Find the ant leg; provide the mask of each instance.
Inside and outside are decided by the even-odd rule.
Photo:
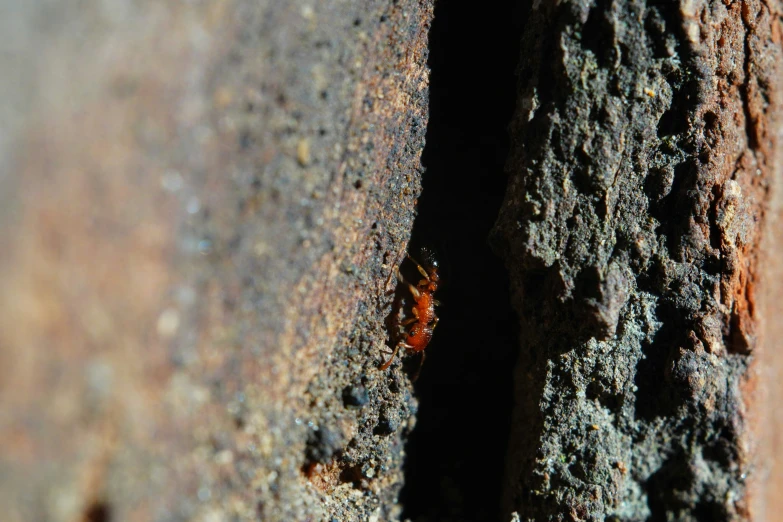
[[[387,289],[392,277],[395,273],[399,276],[399,271],[398,264],[399,264],[397,260],[401,258],[403,250],[405,250],[405,244],[403,244],[401,249],[394,258],[393,261],[394,265],[394,269],[390,273],[387,279],[385,287]]]
[[[398,343],[395,347],[389,360],[387,361],[378,368],[383,371],[384,370],[388,369],[395,357],[398,352],[401,343]]]
[[[433,322],[431,326],[431,329],[434,330],[437,325],[439,321],[439,319],[438,317],[434,317]]]
[[[408,258],[409,259],[416,265],[419,272],[423,277],[429,281],[429,275],[422,265],[418,263],[415,259],[410,256],[410,254],[406,254]]]
[[[419,316],[419,312],[417,308],[412,308],[411,310],[414,316],[410,318],[406,319],[400,323],[399,322],[400,326],[407,326],[416,323],[420,321]]]
[[[389,360],[379,367],[380,370],[385,370],[389,368],[399,350],[400,347],[403,346],[410,349],[410,345],[404,342],[399,342],[395,347],[393,352]]]
[[[418,380],[424,361],[426,358],[426,351],[423,350],[419,353],[421,353],[420,363],[417,370],[415,374],[411,380],[411,382],[414,382]]]
[[[392,270],[389,275],[389,277],[388,277],[384,287],[384,292],[387,287],[388,289],[389,284],[391,281],[392,277],[395,273],[395,270]]]
[[[436,306],[441,306],[442,304],[439,300],[435,299],[433,299],[433,304]]]
[[[409,287],[409,289],[415,300],[418,300],[420,297],[420,291],[413,285],[406,281],[397,267],[395,269],[397,276],[398,280]]]

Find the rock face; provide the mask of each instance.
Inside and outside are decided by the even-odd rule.
[[[389,338],[385,323],[392,297],[386,281],[408,239],[420,186],[420,158],[427,121],[427,35],[433,7],[429,1],[287,2],[237,0],[228,2],[82,2],[77,5],[18,3],[2,16],[7,76],[0,82],[2,122],[0,304],[0,510],[9,521],[208,520],[385,520],[397,517],[396,497],[401,486],[402,436],[411,429],[416,403],[400,367],[378,373]]]
[[[779,1],[503,1],[490,8],[442,0],[433,23],[433,0],[228,0],[211,2],[88,0],[77,2],[8,2],[0,10],[0,323],[0,507],[3,521],[277,521],[492,520],[503,491],[502,520],[776,520],[783,473],[768,467],[783,441],[783,415],[775,407],[783,395],[783,357],[777,355],[783,285],[779,143],[781,14]],[[392,269],[401,263],[417,215],[417,239],[444,247],[441,322],[414,393],[417,358],[378,371],[394,344],[397,293]],[[524,30],[504,204],[505,123],[512,117],[512,70],[520,25]],[[500,210],[490,239],[511,275],[512,311],[506,274],[484,240]],[[521,343],[512,408],[511,385],[517,315]],[[503,441],[512,429],[503,480]]]
[[[768,206],[770,186],[777,177],[780,41],[778,2],[575,2],[535,2],[523,40],[518,106],[511,130],[513,149],[507,166],[512,179],[492,239],[511,273],[515,305],[522,323],[522,353],[516,372],[516,409],[508,465],[505,512],[517,511],[523,520],[736,520],[752,517],[748,473],[753,472],[751,410],[755,407],[754,376],[761,316],[755,302],[760,282],[759,249]]]

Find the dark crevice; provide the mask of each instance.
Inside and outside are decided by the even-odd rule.
[[[680,244],[688,226],[689,211],[693,208],[692,197],[697,180],[697,173],[692,161],[685,161],[674,166],[670,188],[667,195],[663,197],[655,207],[651,209],[651,215],[661,223],[660,232],[666,239],[668,251],[674,253],[679,251]]]
[[[668,58],[670,52],[675,52],[676,39],[672,38],[668,39],[667,23],[658,6],[650,6],[645,17],[645,29],[649,39],[650,46],[654,51],[654,58],[659,59],[663,59]]]
[[[600,68],[608,68],[612,65],[614,50],[613,46],[614,40],[614,28],[611,22],[611,11],[608,0],[598,0],[592,9],[582,29],[582,42],[585,48],[591,50],[596,57]]]
[[[648,3],[649,16],[646,27],[648,34],[652,32],[653,36],[659,41],[656,58],[664,58],[673,55],[679,55],[685,60],[691,60],[693,54],[682,26],[678,4],[664,0],[656,0]]]
[[[416,425],[406,446],[405,483],[400,500],[404,507],[403,518],[415,521],[451,520],[456,521],[494,520],[498,518],[512,406],[512,371],[517,353],[517,318],[510,305],[508,277],[500,259],[489,248],[486,238],[498,215],[507,184],[504,168],[509,148],[507,128],[514,109],[521,29],[519,14],[525,12],[517,2],[504,1],[493,5],[493,9],[477,9],[472,4],[438,1],[430,34],[430,116],[423,159],[426,170],[410,252],[414,254],[421,245],[432,246],[440,258],[442,283],[435,297],[443,303],[437,310],[440,319],[415,388],[420,402]],[[418,355],[409,358],[418,365]]]
[[[669,136],[673,136],[685,133],[689,127],[688,114],[692,113],[697,97],[699,85],[696,81],[687,82],[681,86],[677,85],[679,81],[673,77],[673,92],[671,105],[669,109],[664,112],[659,121],[657,131],[658,138],[663,138]]]
[[[694,519],[698,522],[709,522],[717,520],[725,520],[729,515],[724,507],[720,502],[712,500],[706,500],[697,504],[697,505],[693,513]]]
[[[679,56],[683,64],[688,65],[694,61],[695,57],[684,32],[676,4],[669,2],[655,2],[650,7],[650,12],[646,26],[648,34],[657,42],[658,58],[664,58],[673,55]],[[688,115],[692,114],[700,98],[700,78],[696,77],[688,79],[683,75],[682,69],[665,66],[668,70],[667,79],[672,89],[672,98],[670,107],[661,117],[658,124],[657,133],[659,138],[678,135],[686,132],[689,127]]]
[[[103,501],[94,501],[84,511],[82,519],[83,522],[112,522],[112,510],[110,504]]]
[[[748,355],[751,350],[751,345],[744,334],[740,324],[741,319],[738,313],[735,311],[731,314],[729,335],[724,337],[724,342],[729,353]]]
[[[670,515],[686,508],[688,504],[679,496],[680,492],[686,492],[690,490],[694,480],[693,474],[684,455],[677,455],[672,457],[657,471],[650,478],[645,485],[648,493],[648,504],[651,515],[648,521],[653,522],[671,520]]]
[[[672,363],[673,347],[681,344],[684,329],[678,317],[678,311],[671,306],[661,305],[655,314],[662,320],[662,325],[651,343],[643,346],[644,357],[638,364],[635,380],[635,385],[639,388],[636,397],[635,412],[637,418],[652,421],[658,417],[667,418],[674,415],[681,403],[672,393],[671,384],[667,378],[668,371]]]
[[[742,105],[745,122],[745,129],[748,141],[749,148],[755,150],[759,148],[759,139],[751,108],[752,100],[752,96],[751,89],[754,78],[751,39],[753,36],[753,22],[749,19],[750,15],[748,9],[742,9],[742,20],[745,28],[743,69],[745,75],[742,87],[741,88],[743,101]]]

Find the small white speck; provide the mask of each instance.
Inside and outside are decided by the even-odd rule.
[[[111,389],[113,378],[113,367],[104,362],[96,361],[91,363],[87,367],[87,382],[91,390],[95,393],[101,396],[105,396]]]
[[[694,22],[689,22],[686,24],[686,34],[691,43],[699,43],[701,34],[700,33],[700,29],[698,24]]]
[[[180,173],[174,170],[167,170],[163,175],[161,180],[161,184],[164,189],[170,192],[175,192],[181,189],[184,183],[182,177]]]
[[[232,463],[234,459],[233,452],[229,450],[221,450],[216,456],[216,462],[223,465],[227,465]]]
[[[157,322],[157,328],[158,334],[162,337],[172,337],[177,331],[180,324],[180,320],[178,311],[172,308],[168,308],[161,313]]]
[[[196,292],[192,287],[188,286],[183,286],[178,288],[175,295],[178,303],[183,306],[187,306],[191,305],[195,302],[196,298]]]
[[[189,199],[186,208],[187,213],[192,215],[198,213],[200,209],[200,200],[194,196]]]
[[[697,8],[695,0],[685,0],[682,4],[680,10],[682,15],[687,18],[691,18],[695,17]]]
[[[204,253],[209,252],[211,249],[212,244],[210,240],[206,239],[203,239],[198,242],[198,251]]]
[[[742,196],[742,190],[740,184],[733,180],[729,180],[725,183],[723,191],[726,198],[738,198]]]

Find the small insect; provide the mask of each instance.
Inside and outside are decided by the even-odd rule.
[[[439,320],[435,313],[435,306],[440,304],[433,296],[439,285],[438,264],[430,250],[422,248],[424,267],[408,254],[405,255],[416,265],[419,272],[423,277],[415,286],[405,281],[397,266],[394,271],[399,281],[406,284],[415,302],[411,309],[413,316],[399,323],[398,326],[406,327],[404,338],[398,341],[389,360],[379,367],[382,371],[388,369],[401,347],[412,352],[421,352],[422,356],[421,365],[425,357],[424,351],[431,339]]]

